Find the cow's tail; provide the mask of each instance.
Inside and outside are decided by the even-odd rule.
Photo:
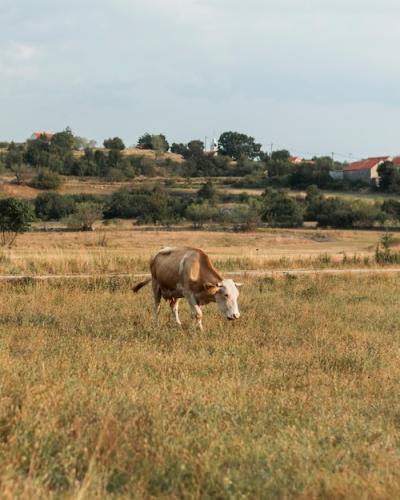
[[[136,293],[142,288],[149,283],[152,279],[153,278],[147,278],[147,279],[139,283],[132,288],[132,290],[135,294]]]

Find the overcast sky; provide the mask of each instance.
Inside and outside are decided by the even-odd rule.
[[[36,130],[59,131],[70,125],[74,133],[102,142],[105,137],[119,135],[130,146],[145,132],[164,133],[170,141],[181,142],[234,130],[252,135],[267,148],[288,148],[295,154],[306,156],[336,153],[338,158],[400,153],[400,29],[400,2],[396,0],[42,0],[0,0],[0,140],[23,140]]]

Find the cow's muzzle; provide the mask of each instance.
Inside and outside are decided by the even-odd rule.
[[[240,314],[234,314],[231,316],[227,316],[227,319],[231,321],[234,320],[238,320],[240,318]]]

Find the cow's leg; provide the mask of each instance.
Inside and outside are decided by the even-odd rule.
[[[202,318],[203,314],[201,309],[199,305],[197,303],[195,298],[193,294],[189,293],[184,295],[186,296],[185,297],[189,303],[191,308],[192,314],[196,321],[196,325],[198,326],[201,331],[203,331]]]
[[[179,306],[180,298],[175,298],[170,300],[170,305],[172,313],[177,324],[181,326],[181,322],[179,316],[179,310],[178,312]]]
[[[157,281],[153,279],[152,283],[154,302],[154,308],[157,326],[159,323],[159,315],[161,307],[161,290],[159,285]]]

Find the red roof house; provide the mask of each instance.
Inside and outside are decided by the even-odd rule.
[[[354,181],[360,180],[366,182],[376,182],[376,179],[378,179],[378,169],[379,165],[386,161],[392,161],[392,157],[388,156],[382,156],[378,157],[373,157],[357,161],[350,164],[346,166],[343,170],[344,178],[349,180]]]
[[[51,140],[54,134],[50,132],[46,132],[45,131],[41,132],[34,132],[31,137],[32,140],[38,139],[42,136],[45,136],[47,140]]]

